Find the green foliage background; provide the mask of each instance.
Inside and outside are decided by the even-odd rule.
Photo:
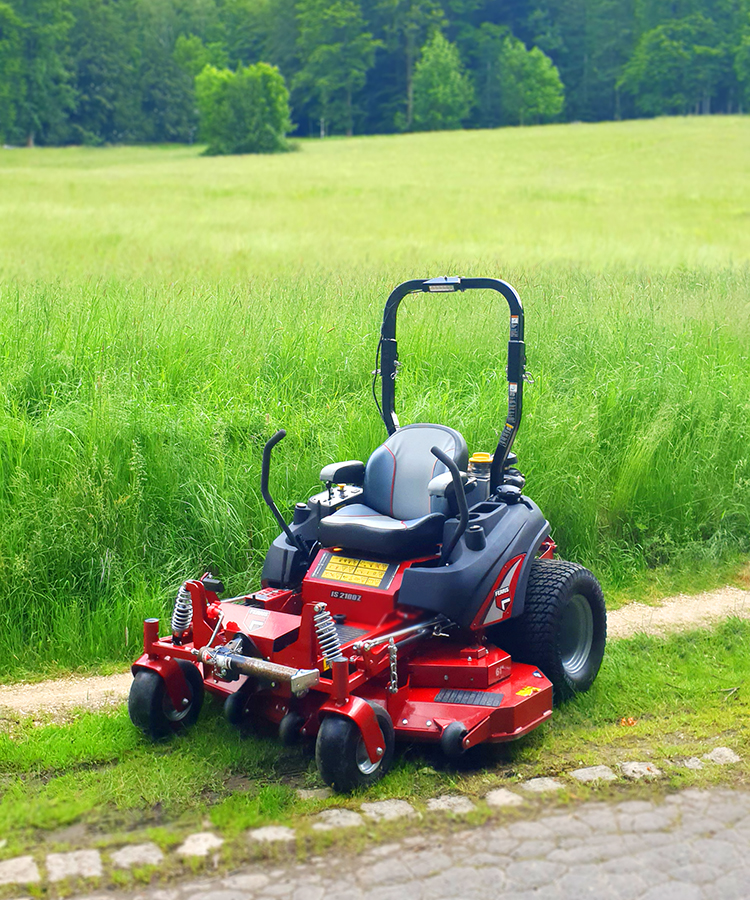
[[[197,138],[198,120],[194,79],[206,64],[235,70],[263,62],[278,68],[291,91],[292,117],[299,135],[386,133],[424,127],[414,119],[415,79],[421,58],[439,34],[450,43],[451,67],[464,70],[472,86],[458,90],[464,108],[448,117],[450,127],[494,127],[554,120],[589,121],[669,114],[732,113],[748,109],[750,18],[749,0],[530,0],[523,3],[498,3],[493,0],[0,0],[0,139],[13,144],[192,142]],[[442,117],[436,106],[421,115]]]
[[[0,152],[0,570],[5,593],[0,613],[3,676],[130,658],[138,651],[142,617],[167,613],[180,581],[215,566],[233,593],[244,592],[255,580],[276,527],[258,495],[262,444],[280,426],[289,433],[274,455],[272,489],[285,512],[316,489],[319,468],[335,459],[366,458],[385,433],[368,393],[382,308],[391,287],[409,277],[452,273],[503,276],[518,288],[526,308],[529,369],[533,376],[517,446],[528,490],[551,521],[562,555],[590,565],[611,590],[664,563],[693,569],[750,549],[750,269],[750,190],[746,167],[750,119],[725,117],[308,142],[300,154],[204,158],[197,148],[6,150]],[[398,326],[403,361],[397,401],[402,422],[434,419],[461,429],[472,450],[493,450],[505,411],[506,311],[480,297],[462,296],[406,300]]]

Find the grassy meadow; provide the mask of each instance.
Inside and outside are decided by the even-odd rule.
[[[262,443],[280,426],[289,433],[275,453],[271,487],[284,510],[316,489],[319,467],[334,459],[365,458],[385,435],[369,392],[382,306],[391,287],[405,278],[448,273],[500,276],[517,286],[526,307],[528,367],[536,382],[525,393],[525,416],[516,445],[530,494],[549,517],[562,554],[590,565],[611,592],[637,591],[649,572],[673,571],[688,584],[717,577],[750,543],[750,117],[698,118],[301,142],[299,152],[275,157],[204,158],[194,147],[0,150],[0,573],[4,583],[2,678],[129,660],[138,650],[142,617],[167,612],[180,581],[215,566],[231,591],[244,591],[257,575],[275,527],[259,496]],[[507,312],[479,294],[405,300],[398,325],[403,366],[398,388],[401,422],[435,420],[459,428],[473,450],[493,450],[504,415]]]

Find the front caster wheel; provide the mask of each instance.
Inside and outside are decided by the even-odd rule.
[[[444,754],[449,761],[455,762],[465,753],[464,740],[467,733],[467,729],[462,722],[454,721],[449,724],[442,733],[440,743]]]
[[[594,682],[602,661],[606,642],[606,610],[601,587],[592,573],[580,565],[560,560],[537,559],[532,563],[523,612],[516,621],[517,660],[537,666],[553,684],[555,701],[561,701],[588,690]]]
[[[254,685],[248,681],[232,694],[228,696],[224,704],[223,710],[225,718],[229,724],[236,728],[240,729],[247,726],[249,721],[247,715],[253,691]]]
[[[392,721],[386,710],[375,703],[371,703],[383,736],[383,754],[375,763],[370,760],[360,730],[352,720],[340,715],[330,714],[321,723],[316,742],[316,763],[323,781],[338,792],[348,793],[357,788],[369,786],[379,780],[391,766],[395,743],[395,736]]]
[[[161,676],[153,670],[143,669],[136,672],[129,694],[128,709],[131,721],[150,739],[156,741],[167,737],[177,731],[191,727],[197,720],[202,704],[204,695],[203,680],[196,666],[184,660],[176,660],[188,684],[188,704],[178,711],[170,700],[165,683]]]

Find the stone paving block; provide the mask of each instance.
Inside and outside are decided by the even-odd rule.
[[[392,858],[398,855],[401,851],[401,843],[387,843],[389,844],[379,845],[371,848],[367,855],[367,859],[378,859],[384,857]]]
[[[607,765],[598,765],[596,766],[586,767],[574,770],[568,773],[574,779],[582,783],[590,783],[598,781],[611,781],[616,780],[617,776]]]
[[[101,856],[97,850],[80,850],[66,853],[52,853],[47,855],[46,862],[48,877],[50,881],[55,882],[68,878],[97,878],[102,876]]]
[[[138,893],[133,896],[131,900],[177,900],[180,892],[176,889],[151,889],[146,893]]]
[[[672,882],[655,886],[642,895],[643,900],[702,900],[705,896],[699,886],[680,882]]]
[[[324,900],[325,895],[325,891],[322,887],[313,885],[306,884],[298,887],[293,891],[292,900]]]
[[[536,777],[520,783],[520,787],[527,791],[534,793],[549,793],[564,789],[564,785],[556,779],[548,777]]]
[[[660,777],[662,774],[661,770],[652,763],[636,761],[621,763],[621,769],[625,777],[634,780],[652,779]]]
[[[413,817],[417,814],[412,806],[404,800],[394,799],[361,803],[360,810],[368,817],[377,821],[388,821],[395,820],[407,817]]]
[[[34,883],[40,881],[40,875],[35,860],[30,856],[23,856],[13,858],[0,862],[0,885],[9,884],[21,884]]]
[[[347,809],[330,809],[322,812],[316,817],[317,821],[312,825],[313,829],[319,831],[326,831],[338,828],[346,828],[359,827],[363,825],[364,821],[361,815],[354,811]]]
[[[741,761],[741,757],[728,747],[716,747],[715,749],[703,755],[703,758],[720,765],[733,764]]]
[[[157,865],[163,861],[164,855],[158,846],[152,842],[142,844],[128,845],[111,854],[111,858],[115,867],[120,868],[131,868],[135,866],[146,865]]]
[[[254,873],[250,874],[238,874],[226,877],[222,882],[225,887],[237,889],[250,892],[259,891],[268,886],[269,880],[267,875],[260,873]]]
[[[485,796],[485,800],[489,806],[495,808],[514,807],[519,806],[524,804],[524,799],[517,794],[505,788],[498,788],[491,791]]]
[[[691,757],[682,760],[681,765],[691,770],[699,770],[704,768],[703,762],[697,757]]]
[[[188,895],[187,900],[247,900],[247,896],[244,892],[236,890],[228,890],[215,888],[196,894]]]
[[[299,799],[304,801],[309,800],[318,800],[327,799],[333,796],[332,788],[326,787],[325,788],[309,789],[298,789],[296,792]]]
[[[535,858],[511,863],[506,870],[506,874],[509,884],[509,889],[537,889],[553,882],[564,875],[566,870],[564,866],[558,863],[549,861],[545,859]]]
[[[223,844],[224,840],[210,832],[202,832],[189,835],[183,843],[176,850],[177,855],[183,857],[203,857],[208,856],[211,852],[220,848]]]
[[[291,843],[295,841],[296,836],[295,831],[290,827],[278,826],[266,826],[249,830],[247,836],[249,840],[262,843]]]
[[[474,810],[476,805],[469,798],[458,795],[445,795],[437,798],[432,798],[427,801],[427,809],[431,812],[442,812],[451,813],[455,815],[464,815]]]

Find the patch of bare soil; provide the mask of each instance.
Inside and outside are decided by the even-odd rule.
[[[709,625],[732,616],[750,619],[750,591],[732,587],[723,588],[697,595],[680,595],[666,599],[656,606],[632,603],[608,614],[608,635],[610,639],[626,638],[638,633],[658,635]],[[119,704],[127,698],[132,678],[129,672],[110,676],[72,677],[31,684],[20,683],[9,686],[0,686],[0,728],[3,713],[17,716],[43,713],[55,720],[64,720],[70,717],[71,711],[77,708],[91,710]]]
[[[48,712],[53,718],[77,707],[92,710],[118,704],[127,698],[132,678],[130,671],[109,676],[99,676],[81,677],[75,676],[30,684],[18,683],[8,686],[0,686],[0,712],[5,709],[21,715],[29,715],[42,711]]]
[[[750,591],[729,586],[692,596],[682,594],[663,600],[657,607],[635,602],[608,613],[608,638],[626,638],[638,633],[653,635],[664,635],[671,632],[687,630],[712,624],[730,617],[750,618]]]

